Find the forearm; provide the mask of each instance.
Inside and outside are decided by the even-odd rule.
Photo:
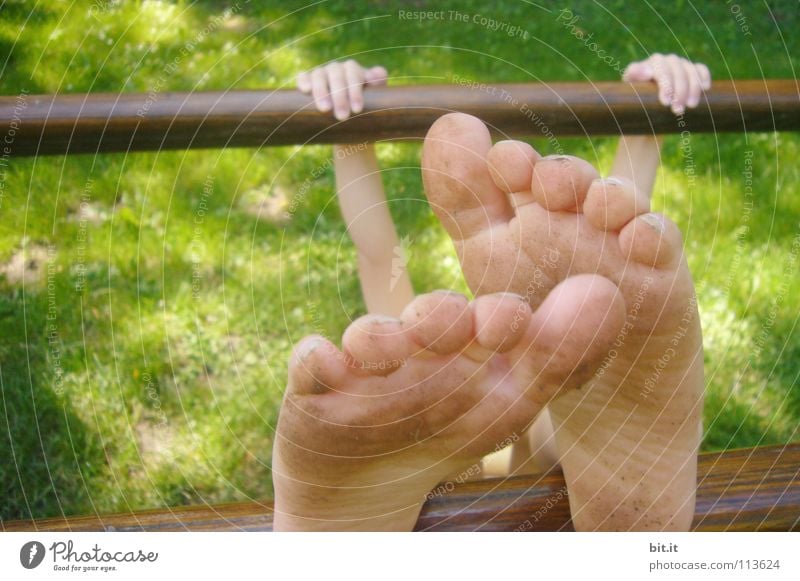
[[[627,178],[633,181],[638,191],[649,198],[651,197],[656,175],[660,162],[660,152],[663,141],[662,136],[650,135],[640,136],[622,136],[619,142],[611,173],[614,176]]]
[[[369,312],[394,316],[398,316],[414,296],[406,266],[404,252],[390,214],[376,157],[373,144],[334,145],[334,162],[337,189],[341,210],[349,232],[358,252],[358,262],[359,276],[366,305]]]

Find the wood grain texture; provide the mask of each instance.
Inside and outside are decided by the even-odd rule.
[[[654,83],[542,83],[471,86],[455,85],[423,85],[368,89],[365,93],[365,111],[343,122],[316,111],[309,97],[293,90],[236,91],[187,93],[25,95],[0,97],[0,150],[8,156],[264,146],[315,143],[349,143],[395,139],[421,139],[437,117],[454,110],[479,116],[499,135],[531,136],[602,135],[702,132],[785,131],[800,130],[800,88],[794,80],[747,80],[739,81],[716,81],[699,108],[688,111],[681,122],[658,102]]]
[[[701,455],[699,462],[698,491],[694,531],[777,531],[800,530],[800,443]],[[545,475],[483,480],[454,486],[451,492],[432,497],[423,508],[416,529],[426,531],[507,531],[522,530],[545,531],[572,531],[565,484],[560,470]],[[269,531],[272,524],[272,503],[264,502],[191,507],[104,516],[87,516],[2,523],[2,529],[9,531]]]

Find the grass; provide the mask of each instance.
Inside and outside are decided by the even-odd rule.
[[[1,520],[270,497],[270,448],[291,344],[312,331],[337,337],[351,319],[365,312],[356,278],[354,254],[335,202],[328,147],[283,148],[14,159],[0,170],[0,263],[6,265],[0,293],[0,472]],[[287,2],[271,8],[255,3],[230,4],[227,18],[216,2],[94,2],[93,7],[49,1],[5,3],[0,10],[0,84],[4,95],[73,92],[199,90],[287,86],[296,72],[335,58],[352,57],[388,68],[395,84],[447,82],[455,75],[487,81],[610,80],[619,76],[557,20],[557,13],[520,1],[494,7],[475,1],[442,4],[328,1],[310,8]],[[800,205],[797,135],[763,134],[668,137],[656,191],[656,206],[672,215],[683,229],[699,295],[705,332],[708,389],[705,450],[796,441],[800,412],[800,361],[798,244]],[[574,1],[570,9],[598,45],[624,63],[654,52],[676,52],[707,63],[716,78],[792,78],[799,47],[797,6],[789,0],[741,7],[752,35],[746,37],[726,3],[661,2],[632,9],[625,2]],[[428,208],[420,185],[418,143],[378,147],[391,208],[401,234],[408,237],[411,275],[418,292],[444,287],[466,290],[451,247]],[[562,147],[609,169],[615,139],[561,139]],[[413,21],[399,18],[398,10],[456,10],[469,20]],[[524,28],[528,39],[491,30],[471,20],[475,13]],[[257,220],[248,209],[265,198],[292,219]],[[19,281],[10,265],[25,256],[30,278]],[[543,152],[552,148],[545,140],[531,140]],[[752,169],[752,189],[744,181],[747,168]]]

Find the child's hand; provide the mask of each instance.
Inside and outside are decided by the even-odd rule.
[[[674,54],[664,55],[656,53],[645,60],[632,63],[626,68],[623,74],[623,80],[629,82],[643,82],[655,80],[659,89],[659,100],[665,106],[670,106],[673,113],[677,115],[683,114],[686,107],[693,108],[699,104],[702,92],[711,88],[711,77],[708,67],[701,63],[693,63]]]
[[[333,109],[335,117],[339,120],[343,120],[350,116],[350,112],[357,113],[363,111],[363,86],[378,86],[385,85],[388,73],[384,67],[376,66],[366,69],[353,59],[342,62],[333,62],[325,66],[316,68],[310,71],[300,73],[297,77],[297,86],[300,91],[307,94],[312,93],[317,109],[322,112],[327,112]]]

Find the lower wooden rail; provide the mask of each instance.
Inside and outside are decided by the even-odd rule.
[[[781,531],[800,530],[800,443],[706,454],[700,456],[698,478],[699,487],[693,529],[699,531]],[[424,506],[416,528],[425,531],[513,531],[517,530],[550,531],[572,530],[566,487],[560,470],[549,474],[477,481],[459,485],[441,487],[443,494],[433,496]],[[189,507],[100,516],[84,516],[2,523],[5,531],[266,531],[272,528],[272,502]]]

